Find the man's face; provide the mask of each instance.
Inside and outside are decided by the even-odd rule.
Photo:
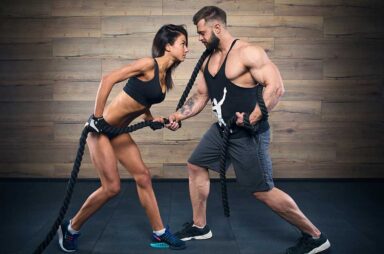
[[[213,26],[210,24],[209,23],[207,24],[204,19],[201,19],[197,24],[197,32],[199,36],[199,41],[201,41],[205,46],[207,48],[216,49],[219,44],[220,40],[215,34],[212,28]]]

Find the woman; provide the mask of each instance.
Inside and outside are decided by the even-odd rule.
[[[188,41],[187,32],[183,26],[169,25],[162,26],[155,36],[152,47],[152,58],[143,58],[110,73],[103,77],[100,83],[95,102],[94,116],[89,119],[90,126],[94,126],[91,122],[103,118],[108,124],[118,127],[126,126],[139,116],[144,114],[144,120],[163,121],[160,117],[154,118],[149,110],[152,104],[163,102],[167,90],[171,89],[173,85],[171,73],[184,60],[188,51],[187,47]],[[157,248],[185,249],[185,243],[177,238],[163,225],[156,199],[152,186],[150,172],[143,162],[138,147],[129,134],[124,134],[117,136],[108,136],[94,132],[90,132],[87,141],[92,161],[99,174],[101,186],[89,196],[77,214],[70,221],[66,221],[58,228],[59,244],[62,250],[66,252],[73,252],[77,250],[77,239],[80,235],[79,231],[83,224],[110,199],[117,195],[120,190],[120,180],[117,167],[118,160],[126,168],[135,180],[140,201],[146,212],[153,230],[153,234],[151,246]],[[129,80],[124,88],[112,101],[107,107],[105,105],[113,85],[129,78]]]

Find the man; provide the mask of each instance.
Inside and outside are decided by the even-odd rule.
[[[218,7],[212,6],[206,6],[197,12],[193,17],[193,21],[196,26],[200,41],[208,48],[214,48],[213,52],[204,62],[200,70],[197,85],[197,92],[190,97],[182,108],[169,116],[171,129],[177,129],[179,121],[195,116],[204,108],[208,100],[212,101],[214,111],[219,121],[212,125],[192,154],[188,161],[189,184],[190,194],[193,210],[193,221],[176,234],[181,240],[200,239],[207,239],[212,237],[212,233],[206,222],[206,206],[210,185],[208,169],[219,171],[219,161],[222,142],[222,130],[228,126],[229,120],[236,115],[236,127],[232,129],[228,149],[227,167],[232,161],[238,182],[252,193],[256,198],[264,203],[284,219],[295,226],[302,232],[302,236],[296,245],[288,249],[286,253],[319,253],[329,248],[330,244],[325,235],[320,232],[306,217],[300,210],[293,199],[288,195],[274,186],[272,175],[272,165],[268,150],[270,138],[269,126],[265,110],[272,111],[285,91],[278,68],[271,62],[263,49],[240,40],[235,40],[226,27],[226,13]],[[257,101],[257,94],[258,86],[264,86],[263,98],[267,109],[261,107]],[[250,125],[258,127],[251,134],[248,128],[243,128]]]

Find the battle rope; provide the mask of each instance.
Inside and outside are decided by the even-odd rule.
[[[224,211],[224,215],[227,217],[231,216],[230,215],[230,210],[229,206],[227,189],[226,180],[226,157],[229,144],[229,140],[231,129],[236,123],[236,117],[233,117],[229,122],[225,128],[223,132],[222,139],[223,137],[223,144],[221,149],[220,158],[220,180],[222,199],[222,203]]]
[[[233,116],[229,121],[225,127],[222,134],[223,142],[221,149],[220,158],[220,180],[222,199],[222,203],[225,217],[230,217],[230,210],[229,206],[227,189],[226,180],[226,158],[228,149],[230,134],[231,136],[231,129],[236,126],[236,122],[237,116]],[[243,128],[244,128],[252,135],[256,134],[259,130],[261,121],[266,121],[268,118],[268,111],[265,104],[263,97],[263,86],[258,84],[257,89],[257,101],[260,108],[262,114],[262,118],[254,125],[251,124],[249,118],[249,114],[247,113],[244,114],[244,124]]]
[[[203,63],[206,58],[212,51],[211,49],[206,49],[201,56],[198,61],[192,73],[189,81],[178,103],[176,109],[176,111],[181,108],[184,104],[193,85],[200,69]]]
[[[82,131],[79,142],[79,145],[76,157],[71,174],[71,176],[68,182],[66,192],[62,206],[59,211],[59,215],[52,226],[49,232],[33,253],[35,254],[39,254],[43,252],[52,240],[61,224],[68,209],[73,192],[74,188],[80,168],[85,147],[87,136],[89,132],[93,131],[92,127],[86,126]],[[100,127],[103,133],[115,135],[119,135],[125,133],[129,133],[140,129],[148,126],[155,130],[156,129],[160,129],[164,127],[164,124],[159,122],[145,121],[127,127],[121,128],[116,128],[107,124],[103,121]],[[197,76],[199,70],[205,59],[210,53],[212,49],[206,49],[198,61],[187,85],[181,97],[177,106],[176,110],[180,109],[184,104],[193,85]],[[165,124],[167,123],[165,120]]]

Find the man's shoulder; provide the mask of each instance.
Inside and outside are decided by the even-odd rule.
[[[237,48],[237,52],[238,58],[237,56],[237,61],[242,63],[244,66],[248,67],[260,64],[260,60],[262,63],[266,58],[266,53],[264,49],[260,46],[244,41],[239,41],[239,44]]]
[[[237,50],[238,48],[239,53],[246,56],[250,54],[252,55],[257,54],[264,53],[265,51],[262,47],[254,44],[252,44],[249,42],[241,40],[238,40],[239,46],[238,44]]]

